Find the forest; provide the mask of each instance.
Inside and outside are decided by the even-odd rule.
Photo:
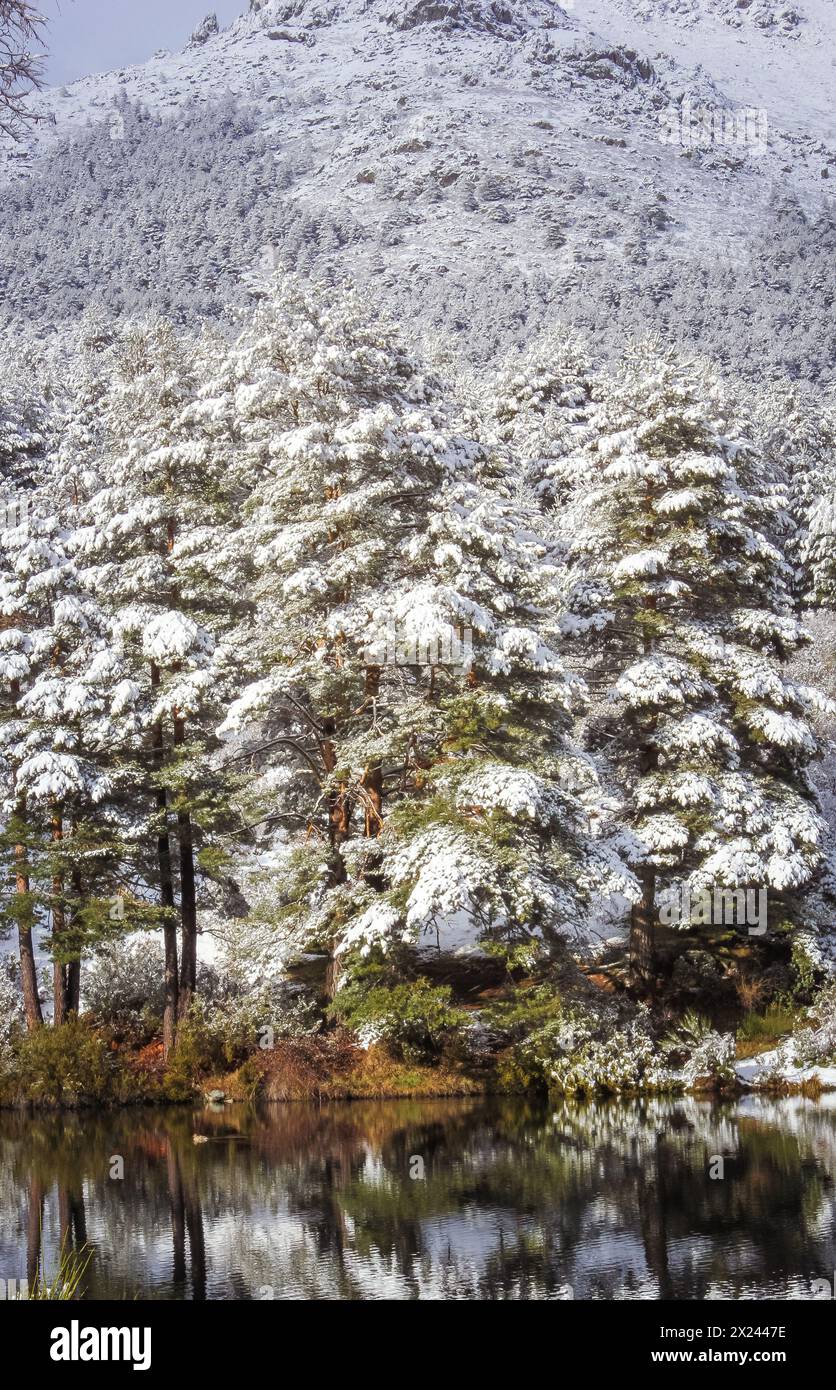
[[[569,1095],[734,1087],[753,1060],[765,1085],[787,1086],[799,1068],[828,1064],[836,1048],[836,996],[828,983],[834,896],[830,761],[836,708],[832,667],[834,402],[828,391],[747,379],[650,335],[624,340],[619,358],[591,364],[579,337],[557,323],[490,373],[442,351],[423,360],[356,290],[282,274],[253,276],[248,301],[219,324],[117,319],[90,309],[74,328],[38,341],[8,331],[0,396],[0,461],[4,482],[0,544],[0,755],[4,867],[0,1101],[53,1104],[189,1098],[202,1087],[234,1098],[536,1092]]]

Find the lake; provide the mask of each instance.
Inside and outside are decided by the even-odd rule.
[[[92,1251],[82,1293],[92,1299],[250,1300],[255,1299],[716,1299],[811,1298],[836,1271],[836,1098],[771,1100],[752,1097],[720,1105],[691,1099],[545,1105],[519,1100],[394,1101],[24,1115],[0,1112],[0,1280],[33,1281],[39,1267],[51,1279],[63,1247]]]

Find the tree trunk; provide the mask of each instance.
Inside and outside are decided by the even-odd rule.
[[[24,1008],[28,1032],[31,1033],[43,1026],[43,1017],[39,995],[36,966],[33,945],[31,908],[27,908],[25,915],[20,915],[18,923],[19,954]],[[15,847],[16,871],[16,892],[20,895],[28,895],[31,887],[27,870],[26,846],[19,842]]]
[[[642,988],[652,988],[655,963],[656,876],[654,868],[643,866],[639,871],[642,894],[640,902],[632,906],[629,942],[630,975],[632,982]],[[638,741],[638,778],[644,778],[658,771],[659,757],[655,741],[658,720],[654,714],[641,729]],[[645,492],[645,514],[647,518],[644,535],[647,544],[652,546],[654,538],[653,487],[648,481]],[[652,656],[657,646],[652,630],[645,626],[642,636],[642,649],[644,656]],[[656,595],[650,592],[643,601],[642,606],[649,614],[657,611]]]
[[[383,827],[383,769],[381,763],[373,763],[364,773],[362,781],[367,797],[364,812],[364,834],[366,838],[378,837]],[[379,696],[381,670],[380,666],[371,666],[366,669],[365,682],[365,697],[374,700]]]
[[[383,827],[383,772],[381,764],[375,764],[364,773],[363,783],[367,796],[367,802],[365,808],[365,815],[364,834],[366,838],[378,837]]]
[[[66,983],[67,1015],[74,1014],[77,1018],[80,1008],[80,981],[81,961],[79,957],[69,962],[66,969]]]
[[[163,929],[165,966],[165,983],[163,1029],[163,1045],[164,1059],[168,1059],[175,1042],[179,999],[179,982],[175,904],[168,822],[168,797],[166,788],[159,784],[156,789],[156,802],[160,820],[160,828],[157,844],[157,853],[160,881],[160,900],[164,915]],[[154,762],[158,772],[162,769],[164,757],[164,736],[161,719],[153,727]],[[156,689],[161,681],[158,667],[151,665],[151,687]]]
[[[341,783],[329,799],[329,839],[333,851],[331,875],[331,885],[345,882],[347,877],[340,846],[348,837],[350,825],[350,805],[345,784]],[[329,944],[329,956],[326,967],[324,986],[326,999],[330,1001],[335,997],[339,975],[339,964],[335,953],[338,942],[334,941]],[[330,737],[334,730],[332,723],[325,723],[324,728],[326,735],[321,747],[324,766],[327,774],[331,774],[336,768],[336,751]]]
[[[328,959],[326,965],[324,985],[325,998],[329,1002],[333,1001],[336,995],[339,981],[339,962],[335,953],[336,943],[331,943]]]
[[[33,915],[30,904],[18,919],[19,960],[27,1030],[30,1034],[43,1026],[43,1017],[39,994],[33,944]],[[29,895],[30,887],[26,845],[18,842],[15,846],[16,876],[16,894]],[[23,798],[17,806],[17,819],[25,826],[26,804]],[[19,680],[11,680],[11,691],[16,701],[20,694]]]
[[[629,946],[630,971],[633,982],[643,987],[652,986],[655,962],[655,942],[654,937],[656,906],[655,901],[656,877],[653,870],[643,870],[640,875],[642,886],[642,897],[639,903],[634,904],[631,911]]]
[[[78,1016],[80,1008],[80,984],[81,956],[80,951],[78,957],[70,961],[67,967],[67,1011]],[[77,904],[76,913],[80,910],[83,899],[83,888],[81,870],[78,864],[73,864],[71,879],[74,898]],[[74,836],[77,831],[77,826],[74,821],[73,828]]]
[[[197,948],[197,921],[193,834],[192,822],[188,810],[180,810],[178,814],[178,833],[180,877],[181,952],[180,963],[180,989],[178,1011],[180,1019],[186,1016],[196,990]],[[181,747],[185,741],[185,721],[175,712],[174,721],[174,743]]]
[[[53,967],[54,991],[54,1007],[53,1022],[55,1027],[61,1026],[67,1021],[68,1003],[67,965],[54,958]],[[63,877],[59,872],[53,875],[52,886],[53,899],[52,922],[53,954],[58,946],[65,927],[65,917],[63,899]],[[60,846],[63,839],[63,820],[60,808],[55,808],[51,821],[51,833],[53,846]]]

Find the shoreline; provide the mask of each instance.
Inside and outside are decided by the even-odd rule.
[[[237,1083],[237,1073],[210,1079],[211,1085],[197,1085],[190,1095],[170,1096],[151,1090],[126,1097],[100,1098],[82,1094],[74,1098],[48,1099],[32,1096],[0,1101],[0,1114],[31,1114],[86,1111],[98,1113],[146,1108],[163,1109],[203,1108],[217,1113],[228,1107],[259,1104],[280,1105],[348,1103],[375,1101],[494,1099],[520,1098],[546,1104],[573,1101],[587,1105],[631,1100],[688,1099],[731,1103],[749,1095],[782,1099],[797,1097],[813,1100],[836,1093],[836,1067],[800,1068],[794,1076],[765,1076],[756,1081],[742,1074],[749,1062],[736,1064],[736,1080],[724,1085],[714,1084],[642,1088],[620,1091],[567,1092],[513,1089],[500,1085],[494,1077],[482,1079],[445,1077],[444,1084],[417,1081],[412,1087],[400,1085],[370,1087],[332,1078],[316,1090],[286,1090],[280,1095],[268,1087],[244,1092]]]

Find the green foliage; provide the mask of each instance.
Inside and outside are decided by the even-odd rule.
[[[821,981],[822,971],[812,957],[804,941],[797,937],[793,940],[791,954],[791,966],[794,978],[792,993],[794,998],[800,1002],[811,1002]]]
[[[448,734],[446,745],[450,751],[461,752],[480,744],[499,729],[507,718],[507,705],[498,696],[488,691],[479,689],[469,691],[443,702],[448,721]]]
[[[328,1011],[330,1017],[342,1023],[366,1040],[383,1042],[395,1057],[411,1062],[431,1061],[439,1057],[446,1041],[463,1028],[468,1018],[466,1012],[453,1006],[451,987],[435,986],[425,977],[419,977],[409,982],[392,986],[375,983],[383,971],[383,967],[370,967],[340,992]]]
[[[44,1270],[41,1253],[36,1277],[28,1295],[29,1301],[73,1301],[82,1296],[84,1278],[93,1256],[93,1250],[86,1245],[77,1250],[70,1247],[65,1240],[60,1252],[58,1268],[51,1279]]]
[[[170,1057],[163,1081],[164,1092],[167,1099],[176,1102],[183,1102],[192,1098],[202,1076],[222,1068],[225,1063],[222,1041],[208,1025],[200,1007],[193,1008],[189,1015],[178,1024],[176,1045]]]
[[[510,996],[488,1007],[485,1011],[486,1022],[503,1036],[506,1043],[520,1041],[533,1032],[549,1023],[564,1018],[565,1005],[558,991],[549,982],[533,986],[516,988]]]
[[[699,1044],[714,1031],[711,1020],[693,1010],[688,1010],[677,1022],[675,1026],[662,1041],[662,1048],[668,1053],[688,1052]]]
[[[744,1017],[738,1029],[737,1036],[739,1040],[746,1042],[771,1041],[791,1033],[797,1025],[802,1013],[797,1006],[788,1001],[776,1000],[771,1003],[764,1012],[750,1011]]]
[[[108,1102],[119,1097],[115,1059],[103,1038],[82,1021],[72,1020],[59,1028],[41,1028],[21,1039],[15,1059],[15,1076],[20,1089],[26,1098],[38,1103],[70,1106]]]
[[[503,1088],[510,1090],[529,1090],[562,1095],[630,1094],[666,1090],[672,1084],[653,1038],[648,1012],[641,1008],[631,1014],[609,1000],[586,1004],[565,998],[549,983],[516,992],[514,996],[489,1012],[492,1022],[503,1030],[511,1044],[500,1060],[499,1077]]]

